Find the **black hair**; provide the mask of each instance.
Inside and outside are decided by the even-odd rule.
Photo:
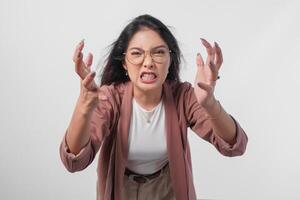
[[[100,85],[104,85],[117,84],[129,81],[129,77],[126,75],[126,71],[123,66],[124,59],[124,55],[123,53],[127,50],[129,42],[135,33],[144,28],[148,28],[158,33],[168,46],[171,51],[170,55],[171,61],[168,74],[166,80],[175,80],[180,81],[179,72],[180,71],[181,53],[176,39],[166,25],[165,25],[159,20],[150,15],[146,14],[147,15],[141,15],[133,19],[123,30],[120,34],[117,40],[111,44],[111,49],[106,59],[105,64],[103,70],[101,74],[101,81]]]

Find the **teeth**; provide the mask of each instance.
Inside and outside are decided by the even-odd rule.
[[[150,73],[144,73],[141,78],[143,78],[141,79],[147,81],[155,79],[156,77],[154,74]]]

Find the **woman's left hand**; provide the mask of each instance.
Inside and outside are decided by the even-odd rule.
[[[213,47],[212,48],[211,44],[204,39],[200,39],[202,43],[205,47],[208,55],[206,61],[204,62],[202,57],[200,53],[197,54],[197,60],[196,58],[197,67],[197,73],[196,75],[194,89],[195,95],[199,104],[206,108],[211,107],[216,101],[215,97],[214,96],[214,89],[216,84],[216,80],[219,78],[218,73],[223,61],[222,53],[220,48],[216,42],[215,42]]]

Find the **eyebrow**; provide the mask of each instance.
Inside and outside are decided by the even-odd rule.
[[[165,45],[159,45],[157,46],[152,48],[151,51],[152,49],[156,49],[162,47],[168,48],[167,47],[166,45]],[[142,48],[136,47],[132,47],[129,49],[128,50],[136,49],[139,50],[143,50],[144,51]]]

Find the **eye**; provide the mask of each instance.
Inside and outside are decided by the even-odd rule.
[[[166,50],[162,49],[157,49],[156,51],[155,49],[153,53],[156,55],[162,55],[166,54]]]
[[[130,53],[132,56],[138,56],[142,55],[142,53],[138,51],[134,51]]]

